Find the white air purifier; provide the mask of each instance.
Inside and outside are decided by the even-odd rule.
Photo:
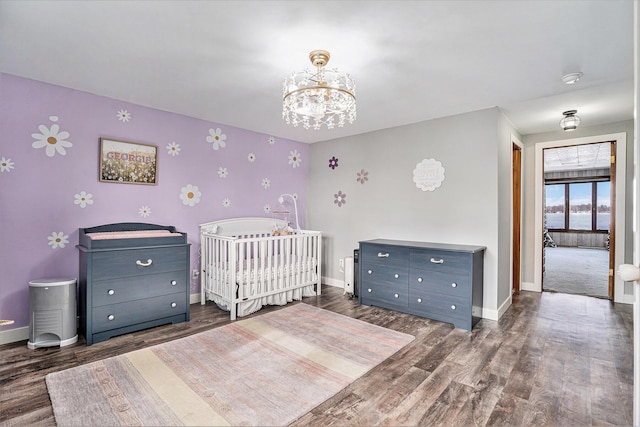
[[[344,258],[344,293],[355,294],[354,266],[354,256],[348,256]]]

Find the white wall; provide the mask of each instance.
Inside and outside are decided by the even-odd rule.
[[[515,132],[498,107],[329,141],[312,144],[310,156],[313,161],[309,168],[308,221],[310,228],[324,231],[324,283],[341,283],[343,277],[338,268],[338,259],[352,254],[359,241],[380,238],[486,246],[484,269],[484,317],[497,319],[500,306],[510,299],[509,253],[511,194],[510,190],[511,168],[511,133]],[[430,158],[440,161],[445,169],[445,179],[440,188],[431,192],[418,189],[413,181],[413,171],[418,163]],[[346,194],[346,204],[340,207],[333,202],[339,190]],[[355,179],[362,168],[368,173],[368,181],[363,185]],[[329,168],[331,157],[338,158],[338,168]]]

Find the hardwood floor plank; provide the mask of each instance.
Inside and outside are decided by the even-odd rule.
[[[632,420],[633,380],[633,335],[632,306],[616,304],[601,299],[552,293],[523,292],[513,295],[512,305],[498,322],[482,319],[471,332],[455,329],[452,325],[376,307],[364,307],[342,295],[342,289],[324,286],[322,296],[307,298],[302,302],[415,336],[415,340],[365,375],[293,423],[297,426],[442,425],[450,426],[537,425],[585,426],[592,425],[630,425]],[[76,344],[61,348],[26,349],[26,341],[0,346],[0,426],[56,426],[44,379],[47,374],[201,332],[230,323],[228,314],[211,303],[191,305],[191,322],[162,326],[116,337],[87,347],[83,338]],[[259,315],[282,307],[266,307],[253,315]]]

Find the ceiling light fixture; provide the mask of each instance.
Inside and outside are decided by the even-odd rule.
[[[340,74],[337,69],[325,69],[330,57],[329,52],[322,50],[315,50],[309,53],[310,62],[318,69],[314,70],[306,70],[292,73],[283,83],[283,118],[287,124],[291,124],[295,127],[301,124],[305,129],[312,128],[318,131],[324,124],[329,130],[336,126],[343,127],[346,122],[352,124],[356,118],[355,83],[349,74]]]
[[[565,84],[569,85],[577,83],[582,76],[583,76],[583,72],[578,72],[576,73],[571,73],[566,75],[562,77],[562,80]]]
[[[572,131],[576,130],[581,121],[581,120],[576,114],[578,110],[569,110],[562,113],[564,116],[560,123],[561,128],[565,131]]]

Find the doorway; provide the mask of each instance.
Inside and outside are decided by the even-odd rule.
[[[615,255],[615,245],[612,241],[615,237],[615,141],[602,142],[543,149],[543,195],[544,225],[542,267],[542,290],[591,296],[610,299],[614,297],[613,275]]]

